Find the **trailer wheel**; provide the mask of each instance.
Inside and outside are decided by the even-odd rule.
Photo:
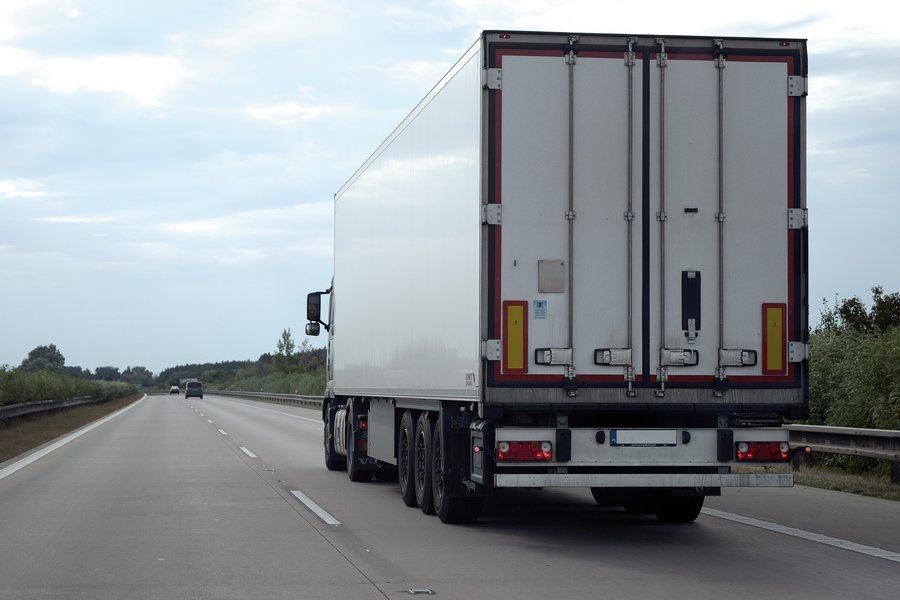
[[[369,469],[362,469],[358,467],[356,457],[356,439],[353,430],[353,425],[355,417],[355,402],[352,400],[347,403],[347,450],[346,454],[347,458],[347,471],[349,479],[354,482],[366,482],[372,479],[373,472]]]
[[[432,440],[432,492],[435,511],[442,522],[450,524],[471,523],[477,520],[482,508],[483,498],[479,496],[463,497],[450,495],[444,478],[445,466],[442,443],[442,435],[440,421],[434,425]]]
[[[669,523],[690,523],[696,520],[700,513],[704,502],[704,496],[674,496],[660,500],[654,512],[659,521]]]
[[[416,502],[424,514],[434,514],[434,506],[432,492],[432,425],[428,412],[422,412],[417,421],[415,432],[414,457],[414,482]]]
[[[343,470],[347,468],[347,464],[346,459],[340,456],[335,450],[334,441],[333,419],[334,415],[333,404],[326,412],[324,427],[324,442],[325,464],[327,469],[331,471]]]
[[[408,410],[403,413],[398,431],[397,451],[398,473],[398,479],[402,499],[406,506],[413,507],[417,505],[416,498],[414,478],[415,469],[414,464],[414,447],[415,433],[412,413]]]

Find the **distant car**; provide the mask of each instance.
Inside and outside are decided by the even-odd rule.
[[[179,386],[175,385],[172,385],[169,390],[169,394],[180,394],[180,390]]]
[[[203,390],[202,383],[198,381],[191,382],[187,382],[185,386],[185,398],[188,398],[194,396],[198,397],[202,399],[203,397]]]

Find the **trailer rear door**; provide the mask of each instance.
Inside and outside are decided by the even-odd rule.
[[[624,398],[622,391],[657,399],[676,390],[691,403],[722,395],[723,390],[792,389],[785,403],[802,402],[805,377],[806,308],[804,163],[805,45],[801,42],[591,37],[574,38],[498,37],[487,34],[489,155],[488,202],[501,218],[490,227],[488,249],[489,335],[500,347],[499,359],[489,364],[487,385],[502,388],[546,386],[568,389],[570,398],[609,400]],[[741,402],[755,402],[752,392],[739,395]],[[697,395],[703,389],[715,390],[715,395]]]

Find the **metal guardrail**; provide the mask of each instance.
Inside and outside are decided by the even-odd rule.
[[[310,396],[290,394],[280,394],[260,392],[230,391],[215,390],[209,389],[205,392],[210,394],[243,398],[303,407],[314,408],[321,408],[322,404],[322,397],[318,396]]]
[[[784,427],[790,431],[790,441],[793,446],[808,446],[813,452],[817,452],[856,456],[886,460],[891,463],[891,483],[900,484],[900,431],[809,425],[789,425]]]
[[[52,400],[24,403],[0,407],[0,421],[4,421],[15,418],[33,414],[49,412],[97,402],[100,398],[94,397],[86,396],[62,400]]]

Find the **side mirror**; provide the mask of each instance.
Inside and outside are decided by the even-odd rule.
[[[307,320],[313,322],[318,326],[318,323],[321,319],[321,292],[308,293],[307,300]],[[318,335],[318,333],[314,334],[307,333],[310,335]]]
[[[318,322],[310,322],[306,324],[305,331],[306,335],[314,337],[320,335],[320,326]]]

